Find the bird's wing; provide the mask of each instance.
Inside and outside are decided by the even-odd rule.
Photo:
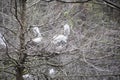
[[[33,31],[36,35],[41,36],[41,35],[40,31],[38,27],[34,27],[33,30]]]
[[[58,35],[58,36],[54,38],[53,42],[56,43],[61,42],[62,41],[67,42],[67,37],[63,35]]]
[[[38,37],[33,39],[32,40],[32,41],[37,43],[41,42],[42,38],[43,37]]]
[[[64,27],[64,35],[67,36],[70,34],[70,26],[67,24],[65,24]]]
[[[5,42],[3,41],[5,40],[3,36],[2,35],[1,33],[0,36],[0,44],[6,46]]]

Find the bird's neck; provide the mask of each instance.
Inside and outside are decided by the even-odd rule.
[[[38,33],[37,37],[42,37],[40,33]]]

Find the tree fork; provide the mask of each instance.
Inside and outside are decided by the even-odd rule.
[[[20,42],[20,46],[19,59],[18,61],[19,65],[17,65],[16,70],[16,80],[24,80],[22,76],[23,76],[24,67],[24,63],[27,56],[26,57],[25,48],[25,38],[26,24],[26,1],[28,0],[19,0],[20,8],[20,21],[22,25],[20,25],[20,33],[19,38]]]

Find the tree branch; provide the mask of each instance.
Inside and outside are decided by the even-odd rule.
[[[103,0],[108,6],[118,9],[120,12],[120,6],[119,6],[111,1],[109,0]]]
[[[2,28],[11,32],[14,34],[17,34],[12,30],[10,29],[5,27],[5,26],[0,25],[0,28]]]
[[[45,0],[45,3],[46,2],[50,2],[55,1],[63,3],[85,3],[91,1],[93,0],[88,0],[82,1],[78,0],[80,1],[69,1],[65,0],[67,1],[61,0]],[[120,6],[119,6],[111,1],[107,0],[103,0],[108,6],[113,7],[119,10],[120,10]],[[43,1],[44,1],[44,0],[43,0]]]
[[[6,54],[11,61],[12,62],[16,65],[17,63],[18,65],[18,62],[8,54],[8,47],[6,39],[4,38],[4,40],[3,40],[6,45]],[[4,35],[2,36],[4,37]]]
[[[13,75],[16,76],[16,74],[8,71],[3,71],[5,72]]]
[[[63,3],[85,3],[91,1],[93,0],[88,0],[82,1],[78,0],[80,1],[69,1],[65,0],[67,1],[59,0],[48,0],[45,2],[50,2],[55,1]],[[44,1],[45,0],[43,0],[43,1]]]

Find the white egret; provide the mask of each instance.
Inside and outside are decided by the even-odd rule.
[[[64,35],[67,36],[70,34],[70,26],[67,24],[65,24],[64,27]]]
[[[34,33],[36,36],[40,35],[41,37],[41,35],[40,31],[38,27],[34,27],[32,28]]]
[[[54,69],[53,68],[49,70],[49,73],[50,77],[54,78],[56,73]]]
[[[4,43],[5,40],[2,34],[0,32],[0,45],[5,46],[6,46],[5,41]]]
[[[32,41],[37,43],[41,42],[42,38],[40,31],[38,27],[33,27],[33,31],[36,37],[32,39]]]
[[[27,74],[23,75],[23,78],[28,80],[29,78],[30,80],[33,79],[33,75]]]
[[[50,69],[49,72],[49,74],[54,74],[55,73],[54,69]]]
[[[59,46],[57,47],[61,49],[65,44],[66,44],[68,39],[68,35],[70,34],[70,28],[68,24],[65,24],[64,27],[64,34],[61,34],[53,37],[53,43]]]

